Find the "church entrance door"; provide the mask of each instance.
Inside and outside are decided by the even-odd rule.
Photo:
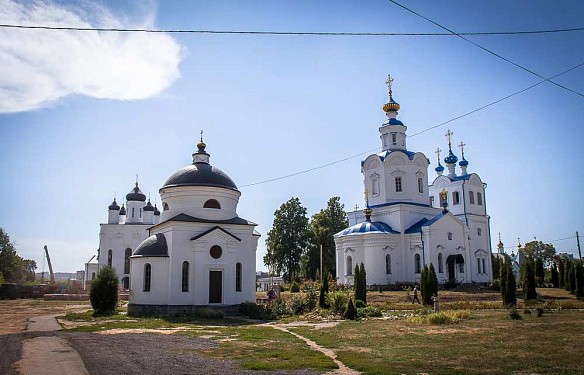
[[[222,271],[215,271],[211,270],[213,271],[209,271],[209,303],[222,303]]]
[[[453,283],[456,281],[455,270],[455,262],[453,257],[451,255],[447,260],[448,278],[449,282]]]

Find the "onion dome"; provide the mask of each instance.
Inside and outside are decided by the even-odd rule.
[[[236,185],[230,177],[220,169],[209,164],[209,155],[205,150],[206,145],[202,141],[197,145],[198,151],[193,156],[193,163],[177,171],[164,183],[163,188],[182,186],[200,186],[217,187],[238,190]]]
[[[451,150],[450,150],[448,155],[444,160],[446,164],[455,164],[458,160],[458,158],[453,154]]]
[[[164,234],[159,233],[154,235],[147,238],[141,243],[137,247],[132,256],[155,257],[168,257],[168,248],[166,239]]]
[[[119,214],[122,215],[126,215],[126,210],[124,204],[122,204]]]
[[[159,216],[161,213],[157,207],[155,203],[154,210],[154,214],[155,216]]]
[[[146,197],[139,188],[138,186],[138,182],[136,182],[135,186],[126,196],[126,200],[129,201],[139,201],[144,202],[146,201]]]
[[[468,164],[469,164],[467,160],[463,157],[461,161],[459,162],[459,166],[464,167],[468,166]]]
[[[368,233],[382,233],[380,234],[389,233],[398,233],[394,231],[390,226],[382,222],[373,222],[367,221],[362,223],[359,223],[351,227],[345,229],[336,234],[342,236],[352,235],[356,235]]]
[[[154,206],[152,206],[150,201],[149,199],[147,203],[144,207],[143,210],[146,211],[153,211],[155,210]]]
[[[436,166],[435,171],[441,173],[439,172],[443,172],[445,168],[439,163],[437,167]]]
[[[117,203],[115,197],[113,201],[108,207],[109,210],[114,210],[119,211],[120,209],[119,205]]]
[[[400,107],[400,105],[396,102],[395,102],[391,96],[390,96],[389,100],[383,106],[383,108],[384,112],[388,113],[389,112],[395,112],[399,111]]]

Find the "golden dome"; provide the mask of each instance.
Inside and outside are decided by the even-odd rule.
[[[394,101],[392,97],[390,97],[387,103],[383,105],[383,109],[386,113],[391,111],[395,111],[395,112],[399,111],[400,107],[400,105],[396,102]]]

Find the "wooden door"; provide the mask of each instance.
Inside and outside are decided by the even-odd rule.
[[[222,303],[222,271],[209,271],[209,303]]]

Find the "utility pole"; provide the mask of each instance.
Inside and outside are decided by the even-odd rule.
[[[579,259],[582,260],[581,248],[580,247],[579,235],[578,231],[576,231],[577,247],[578,247]]]
[[[323,279],[323,253],[322,244],[320,244],[320,281],[322,285]]]

